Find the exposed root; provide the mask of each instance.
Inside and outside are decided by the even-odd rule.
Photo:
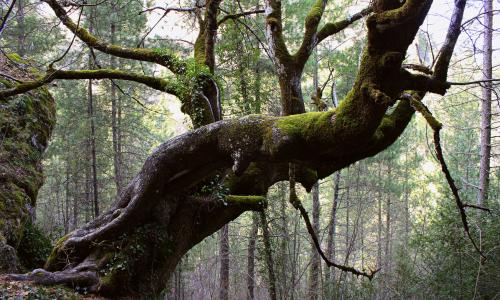
[[[28,281],[32,282],[36,284],[45,285],[56,285],[60,284],[69,286],[74,288],[77,287],[91,287],[89,291],[93,291],[96,288],[99,281],[96,272],[92,271],[79,271],[76,269],[72,269],[64,271],[53,272],[49,272],[43,269],[36,269],[31,272],[24,274],[11,274],[7,275],[7,279],[15,281]]]

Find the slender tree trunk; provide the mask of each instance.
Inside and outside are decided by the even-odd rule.
[[[69,210],[70,204],[70,193],[69,189],[70,179],[70,170],[69,157],[66,162],[65,179],[64,188],[65,186],[65,202],[64,223],[64,232],[66,235],[69,231],[70,227],[70,214]]]
[[[377,196],[378,194],[377,201],[377,211],[378,209],[377,216],[378,219],[377,224],[377,269],[382,268],[382,230],[383,223],[382,222],[382,187],[380,183],[377,187],[378,189]],[[383,278],[380,278],[377,291],[376,292],[376,299],[384,299],[384,285]],[[381,171],[382,165],[380,162],[378,165],[378,178],[381,178]]]
[[[319,287],[319,281],[320,261],[318,252],[314,244],[311,241],[311,259],[310,274],[308,292],[308,299],[318,299]],[[312,209],[313,225],[314,230],[318,235],[319,231],[319,217],[320,213],[319,192],[319,185],[317,181],[313,187],[311,193],[312,193],[313,211]]]
[[[392,273],[391,272],[391,216],[391,201],[392,191],[389,190],[386,199],[386,217],[385,238],[384,261],[384,285],[386,288],[386,292],[388,293],[387,287],[389,283],[387,282],[389,278],[388,274]],[[391,177],[391,166],[389,163],[388,168],[388,179],[390,183]],[[390,296],[389,294],[385,296]]]
[[[345,259],[346,257],[345,263],[348,264],[348,251],[350,243],[350,204],[350,183],[346,183],[346,194],[345,200],[346,214],[345,235]]]
[[[255,299],[254,291],[255,287],[255,258],[256,240],[258,232],[258,221],[256,213],[252,213],[252,223],[250,235],[248,243],[247,266],[247,291],[248,289],[247,300],[251,300]]]
[[[81,185],[77,182],[77,178],[81,178],[78,176],[73,176],[72,180],[73,184],[73,188],[75,192],[74,194],[73,201],[73,215],[72,219],[71,230],[75,230],[78,226],[78,220],[80,211],[79,210],[80,191]]]
[[[318,299],[319,278],[320,266],[320,260],[318,252],[313,242],[311,240],[311,261],[309,281],[308,298],[312,300]],[[316,182],[313,187],[311,192],[312,194],[312,225],[314,230],[317,235],[319,235],[319,220],[320,214],[319,191],[319,184],[320,183]],[[314,89],[313,96],[317,98],[319,104],[321,101],[321,97],[320,92],[318,92],[319,83],[317,55],[317,51],[314,51],[314,58],[313,85]],[[321,110],[320,105],[317,106],[318,110]]]
[[[483,82],[481,105],[481,127],[480,150],[479,189],[477,200],[478,205],[483,206],[488,198],[490,164],[491,148],[491,113],[492,91],[493,87],[492,82]],[[492,55],[493,7],[492,0],[484,0],[484,25],[483,60],[483,80],[492,80]]]
[[[272,251],[270,237],[269,229],[268,227],[266,214],[263,210],[260,214],[261,227],[263,232],[264,251],[265,255],[266,263],[268,274],[268,279],[270,299],[273,300],[277,300],[276,287],[276,280],[274,268],[274,263],[272,255]]]
[[[95,117],[94,110],[94,98],[92,86],[92,80],[88,80],[88,92],[87,90],[88,103],[87,112],[90,125],[90,134],[89,138],[90,150],[91,161],[92,177],[93,198],[94,218],[96,218],[99,214],[98,184],[97,173],[96,143]],[[93,17],[91,12],[90,18],[89,31],[92,32],[93,28],[92,19]],[[89,54],[89,69],[93,68],[92,56],[93,55]]]
[[[300,241],[298,238],[298,220],[295,219],[294,222],[293,243],[293,250],[291,254],[292,258],[291,263],[291,268],[290,291],[290,299],[293,300],[295,296],[296,292],[295,288],[297,280],[298,271],[299,257],[300,254],[298,249],[300,248]]]
[[[337,214],[338,206],[340,201],[339,196],[340,170],[333,175],[334,180],[333,195],[332,207],[330,215],[330,220],[328,232],[327,243],[327,257],[331,260],[335,261],[335,242],[337,219]],[[335,268],[327,268],[325,282],[333,282],[335,277]]]
[[[409,203],[409,195],[410,191],[409,182],[408,177],[409,179],[409,170],[408,154],[406,151],[405,155],[405,159],[404,186],[404,240],[405,250],[409,249],[408,248],[408,247],[410,228]]]
[[[220,246],[219,254],[220,260],[220,276],[219,295],[219,299],[223,300],[227,300],[229,297],[229,239],[228,224],[225,224],[219,232]]]
[[[280,267],[280,274],[278,275],[280,286],[280,299],[284,299],[288,298],[289,290],[289,268],[290,264],[288,252],[289,252],[289,240],[288,221],[286,209],[288,202],[286,197],[288,185],[283,182],[278,184],[279,194],[279,203],[280,205],[279,209],[281,225],[280,226],[281,236],[279,249],[277,250],[278,258],[277,260]]]
[[[17,29],[17,37],[18,41],[17,46],[17,54],[19,54],[22,58],[26,53],[26,47],[25,43],[26,37],[25,18],[24,20],[25,14],[24,10],[25,6],[25,1],[28,1],[26,0],[17,0],[16,4],[17,6],[16,19],[18,28]]]
[[[85,163],[85,223],[88,223],[90,220],[91,211],[92,203],[92,198],[91,181],[92,183],[91,174],[91,165],[87,163]],[[86,144],[86,155],[90,160],[90,146],[88,142]]]
[[[113,81],[111,81],[111,94],[112,114],[111,118],[112,122],[112,137],[114,165],[114,172],[115,182],[117,193],[117,198],[121,194],[123,187],[123,183],[121,171],[121,154],[119,151],[119,132],[118,125],[119,119],[117,103],[116,87]],[[110,26],[111,43],[115,45],[116,33],[116,25],[113,20]],[[116,68],[116,57],[111,55],[110,61],[110,65],[112,69]]]
[[[378,187],[377,207],[378,211],[377,215],[378,219],[377,226],[377,268],[381,268],[382,264],[382,210],[382,188],[379,184]],[[379,164],[378,171],[379,171],[378,178],[381,178],[381,170],[382,166],[383,165]]]

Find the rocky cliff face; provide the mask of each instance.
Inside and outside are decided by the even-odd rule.
[[[23,264],[27,267],[32,267],[33,262],[43,260],[32,256],[45,256],[46,248],[51,245],[46,238],[41,235],[31,223],[38,191],[43,182],[41,159],[46,148],[55,123],[55,101],[45,88],[40,88],[28,93],[8,98],[0,98],[0,273],[19,271]],[[0,54],[0,89],[9,88],[18,81],[35,79],[38,72],[29,62],[22,59],[17,54]]]

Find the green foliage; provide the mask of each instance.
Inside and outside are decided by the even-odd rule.
[[[22,238],[18,248],[18,256],[22,265],[27,269],[30,270],[43,267],[44,264],[50,253],[52,249],[52,245],[50,239],[46,237],[42,231],[35,225],[30,222],[28,222],[24,227],[23,237]]]

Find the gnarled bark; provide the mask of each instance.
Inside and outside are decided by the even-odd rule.
[[[193,246],[247,210],[262,210],[265,204],[263,196],[270,185],[278,181],[288,179],[288,163],[292,162],[299,166],[294,176],[309,190],[316,181],[354,162],[382,151],[395,141],[403,131],[414,112],[407,99],[397,100],[402,92],[410,87],[406,74],[400,66],[407,50],[433,1],[407,0],[403,5],[397,0],[386,0],[367,21],[368,29],[368,43],[364,51],[356,81],[350,93],[335,110],[282,117],[250,116],[239,119],[220,121],[197,129],[168,141],[156,149],[111,209],[80,229],[74,231],[59,241],[45,266],[47,271],[36,271],[21,278],[47,284],[60,283],[76,284],[87,287],[91,292],[110,295],[140,295],[146,297],[159,294],[182,256]],[[415,85],[411,88],[420,88],[427,92],[429,84]],[[388,108],[395,105],[394,111],[387,113]],[[222,194],[227,187],[229,195]],[[97,45],[107,51],[111,51],[106,47]]]

